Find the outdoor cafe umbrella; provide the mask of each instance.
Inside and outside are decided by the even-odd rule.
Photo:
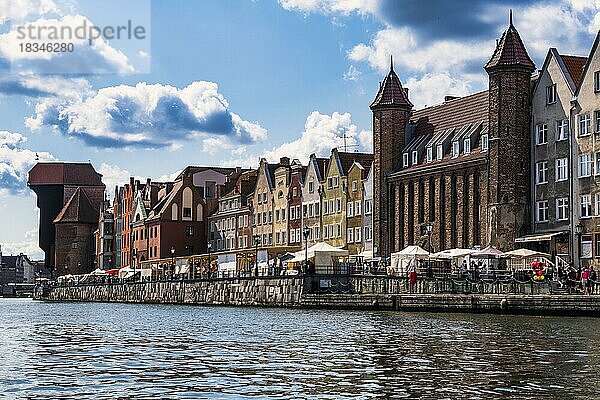
[[[497,258],[503,253],[495,247],[491,245],[490,245],[485,248],[472,254],[471,255],[472,258]]]

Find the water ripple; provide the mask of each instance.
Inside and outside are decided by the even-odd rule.
[[[0,326],[0,391],[2,398],[127,399],[332,399],[411,398],[434,399],[512,399],[597,398],[599,387],[594,377],[599,375],[600,319],[569,318],[337,311],[80,303],[40,303],[27,300],[1,299],[0,310],[3,320]]]

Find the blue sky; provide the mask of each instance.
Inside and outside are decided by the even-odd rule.
[[[256,166],[261,156],[274,160],[283,155],[305,159],[312,151],[326,155],[331,147],[342,144],[341,135],[349,136],[352,149],[371,150],[371,115],[368,107],[389,64],[389,55],[394,54],[396,69],[417,107],[439,103],[446,94],[463,95],[486,88],[486,76],[482,68],[507,22],[509,8],[515,9],[515,22],[534,61],[540,66],[550,45],[564,53],[587,55],[600,23],[600,9],[583,0],[541,1],[475,1],[311,0],[159,1],[11,0],[10,4],[0,4],[0,241],[5,253],[24,251],[37,257],[37,214],[34,195],[26,188],[27,171],[34,164],[36,151],[42,160],[91,161],[104,176],[109,187],[131,175],[165,180],[187,165],[203,164]],[[58,26],[77,24],[84,20],[97,26],[120,25],[129,19],[147,29],[147,40],[100,40],[93,46],[77,43],[72,55],[32,59],[15,52],[14,27],[56,20]]]

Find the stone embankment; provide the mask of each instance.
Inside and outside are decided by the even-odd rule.
[[[409,311],[494,313],[549,315],[577,315],[600,316],[600,295],[558,294],[548,285],[533,285],[529,283],[491,284],[450,282],[446,281],[423,281],[411,289],[404,279],[362,276],[342,277],[309,276],[305,277],[290,277],[226,278],[220,279],[86,284],[40,288],[36,290],[36,299],[46,301],[73,301],[151,303],[208,305],[288,307],[352,309],[371,309]]]

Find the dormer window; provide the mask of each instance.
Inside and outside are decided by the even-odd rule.
[[[464,153],[465,155],[470,154],[471,150],[470,145],[470,140],[468,137],[466,140],[465,138],[463,145],[464,143]]]
[[[418,163],[418,151],[414,150],[412,153],[412,165],[417,165]]]
[[[403,167],[408,167],[409,163],[409,157],[408,153],[403,153]]]
[[[427,162],[432,162],[433,158],[433,151],[432,147],[427,147]]]
[[[453,143],[453,147],[452,156],[453,158],[458,157],[460,150],[460,145],[458,141],[454,141]]]
[[[481,136],[481,150],[484,151],[488,151],[489,145],[488,140],[488,136],[489,135],[485,134]]]
[[[440,160],[443,158],[443,148],[442,144],[438,144],[440,145],[437,145],[437,159]]]

